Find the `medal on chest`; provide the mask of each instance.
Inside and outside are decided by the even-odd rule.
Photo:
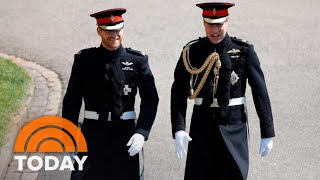
[[[129,85],[124,85],[123,91],[124,95],[128,95],[129,93],[130,91],[131,93],[132,88],[129,87]]]
[[[238,82],[239,78],[238,74],[235,73],[235,71],[232,71],[230,80],[232,85],[236,84]]]

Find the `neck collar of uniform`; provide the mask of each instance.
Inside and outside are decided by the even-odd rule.
[[[229,36],[227,32],[225,36],[222,40],[222,41],[217,44],[213,44],[209,39],[210,38],[206,37],[207,43],[210,45],[212,45],[216,47],[220,46],[224,46],[228,44],[231,40],[230,36]]]
[[[124,49],[121,43],[120,46],[116,49],[112,51],[107,49],[101,44],[99,48],[103,54],[110,56],[116,56],[120,54]]]

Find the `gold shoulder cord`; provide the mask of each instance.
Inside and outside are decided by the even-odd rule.
[[[215,63],[215,66],[213,70],[214,72],[214,88],[213,95],[215,94],[217,89],[219,76],[219,70],[221,66],[221,62],[218,53],[214,52],[209,55],[204,63],[199,69],[192,67],[192,66],[189,59],[189,48],[190,44],[183,49],[183,62],[186,69],[191,75],[190,88],[190,90],[191,92],[196,82],[195,81],[193,86],[192,83],[193,79],[193,75],[197,75],[205,70],[206,70],[198,86],[194,92],[189,96],[189,99],[195,99],[199,93],[203,86],[209,74],[209,73]]]

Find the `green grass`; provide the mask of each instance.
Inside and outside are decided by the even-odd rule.
[[[0,148],[4,143],[4,139],[6,135],[10,119],[13,113],[19,110],[22,101],[28,94],[28,87],[31,80],[30,76],[27,73],[25,69],[23,69],[10,61],[1,57],[0,58]]]

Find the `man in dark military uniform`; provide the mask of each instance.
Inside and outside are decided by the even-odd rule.
[[[186,155],[185,143],[189,140],[187,159],[185,173],[185,179],[192,180],[200,179],[204,180],[211,179],[226,179],[230,180],[241,179],[247,179],[249,162],[248,157],[248,133],[245,96],[247,80],[251,88],[255,107],[260,120],[261,139],[260,152],[261,156],[265,156],[270,152],[273,145],[272,137],[275,136],[270,102],[263,73],[261,69],[258,57],[252,45],[245,41],[229,36],[227,32],[228,18],[228,8],[235,5],[231,3],[202,3],[196,5],[203,10],[202,15],[206,37],[189,42],[184,48],[175,70],[174,79],[171,92],[171,112],[172,132],[176,142],[176,152],[179,159]],[[186,127],[185,120],[188,97],[195,100],[190,128],[190,137],[185,131]]]
[[[89,15],[97,20],[97,32],[100,37],[102,42],[100,47],[85,49],[76,54],[67,90],[63,102],[63,107],[62,116],[78,125],[79,114],[83,99],[85,105],[84,118],[83,124],[81,130],[85,137],[88,147],[88,158],[85,164],[82,172],[73,171],[71,179],[105,179],[136,180],[140,178],[139,167],[139,156],[138,152],[142,149],[144,142],[148,139],[149,133],[155,118],[159,99],[155,85],[154,78],[148,64],[148,56],[138,51],[128,48],[124,48],[121,43],[123,35],[124,20],[121,15],[127,11],[123,8],[110,9]],[[138,88],[141,100],[139,117],[136,120],[136,114],[134,106]]]

